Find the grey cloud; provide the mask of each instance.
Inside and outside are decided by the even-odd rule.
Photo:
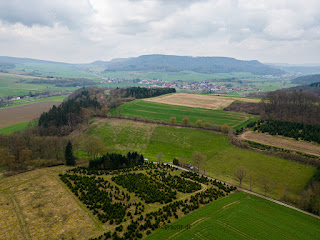
[[[74,28],[79,27],[85,17],[90,15],[92,10],[88,1],[84,0],[74,1],[66,0],[64,1],[60,0],[56,1],[48,0],[30,0],[26,1],[22,0],[8,0],[0,1],[0,19],[7,22],[12,24],[19,23],[30,27],[34,25],[52,26],[56,23],[64,25],[70,28]]]

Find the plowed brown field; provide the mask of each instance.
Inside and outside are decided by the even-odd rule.
[[[33,120],[37,118],[45,111],[47,111],[54,105],[58,106],[62,102],[52,101],[47,101],[45,102],[40,102],[13,107],[0,109],[0,128],[2,128],[19,123]]]
[[[240,135],[240,138],[245,139],[264,144],[283,148],[302,152],[307,153],[313,155],[320,156],[320,145],[314,144],[304,141],[298,141],[293,139],[277,136],[272,136],[268,134],[251,132],[252,131],[247,131]]]

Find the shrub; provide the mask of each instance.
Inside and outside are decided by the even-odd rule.
[[[182,119],[182,125],[184,126],[188,126],[190,121],[189,122],[189,118],[186,117]]]
[[[196,127],[202,127],[203,125],[203,124],[202,120],[197,120],[196,123]]]
[[[176,125],[177,123],[176,117],[171,117],[169,120],[169,124],[172,125]]]
[[[179,166],[179,160],[175,158],[173,160],[173,164]]]

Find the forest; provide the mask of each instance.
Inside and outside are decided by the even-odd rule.
[[[312,125],[320,125],[320,98],[312,93],[301,91],[294,91],[288,92],[277,90],[278,91],[269,92],[261,104],[261,111],[260,115],[261,119],[268,120],[276,120],[294,122]]]
[[[288,137],[294,138],[297,140],[313,141],[314,142],[320,143],[320,126],[318,125],[309,125],[301,123],[282,121],[275,120],[271,120],[265,121],[261,120],[256,123],[256,124],[253,129],[254,131],[258,131],[263,133],[267,132],[271,135],[280,135]],[[251,123],[250,126],[252,125]]]
[[[113,91],[115,92],[119,92],[119,95],[122,97],[127,98],[129,97],[139,99],[143,98],[147,98],[154,97],[170,93],[175,93],[177,89],[173,88],[153,88],[129,87],[127,88],[118,88]]]
[[[90,160],[89,164],[89,168],[91,169],[108,170],[114,170],[126,167],[130,167],[142,164],[144,163],[144,157],[136,152],[128,152],[126,156],[120,155],[122,154],[112,153],[108,153],[100,157]]]

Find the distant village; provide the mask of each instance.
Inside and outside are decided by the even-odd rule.
[[[247,91],[250,89],[246,87],[240,87],[232,86],[232,82],[224,85],[218,84],[215,82],[204,81],[202,82],[197,81],[193,82],[189,82],[180,80],[174,81],[165,81],[161,79],[145,80],[135,79],[113,78],[105,78],[104,80],[99,83],[132,83],[141,84],[141,87],[156,88],[174,88],[183,90],[187,90],[201,92],[205,92],[228,91]]]

